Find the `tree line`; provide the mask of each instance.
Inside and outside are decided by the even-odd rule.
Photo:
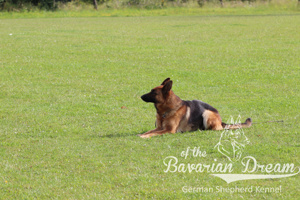
[[[42,9],[51,10],[55,10],[58,8],[58,4],[65,4],[72,1],[73,0],[0,0],[0,10],[9,10],[7,11],[14,10],[10,8],[21,8],[26,5],[30,5],[32,7]],[[224,2],[227,1],[235,1],[248,2],[250,3],[256,1],[272,1],[270,0],[153,0],[152,4],[156,4],[160,7],[165,7],[167,2],[172,2],[177,3],[177,5],[188,3],[189,1],[193,1],[197,2],[200,7],[204,6],[206,2],[211,2],[218,3],[222,7]],[[95,9],[98,9],[98,5],[99,5],[112,1],[118,1],[122,3],[127,6],[139,6],[143,4],[145,4],[146,0],[75,0],[81,3],[89,4],[93,5]],[[298,5],[300,4],[300,0],[298,0]]]

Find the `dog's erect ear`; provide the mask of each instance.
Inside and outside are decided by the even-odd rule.
[[[164,80],[161,85],[165,85],[169,80],[170,82],[170,78],[168,78]]]
[[[172,86],[172,83],[174,82],[170,81],[166,81],[168,82],[163,86],[162,91],[163,95],[169,94],[167,93],[171,90]]]

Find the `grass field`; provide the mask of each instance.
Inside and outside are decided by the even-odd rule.
[[[242,199],[295,199],[299,197],[299,174],[290,178],[240,181],[228,184],[224,181],[207,173],[165,173],[164,159],[168,156],[174,156],[184,163],[228,163],[227,159],[214,148],[220,137],[221,131],[201,131],[143,139],[135,136],[154,128],[155,110],[153,106],[142,101],[139,97],[170,76],[174,80],[173,91],[183,99],[199,99],[217,108],[225,122],[232,117],[252,118],[253,122],[284,120],[284,123],[258,123],[243,131],[250,141],[243,154],[255,157],[260,164],[293,163],[299,167],[299,116],[300,52],[299,15],[273,15],[269,16],[193,16],[82,18],[4,19],[0,19],[0,74],[1,78],[0,85],[0,138],[1,142],[0,179],[0,195],[2,199]],[[183,186],[194,187],[282,187],[281,193],[267,192],[232,193],[224,192],[183,192]],[[179,156],[188,147],[199,147],[208,154],[205,158],[189,157],[185,160]],[[237,169],[242,169],[241,164],[237,164]]]

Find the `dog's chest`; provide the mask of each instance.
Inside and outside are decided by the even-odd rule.
[[[191,108],[187,107],[186,113],[182,118],[176,131],[178,133],[187,132],[192,130],[192,126],[187,122],[189,122],[190,114],[190,109]]]

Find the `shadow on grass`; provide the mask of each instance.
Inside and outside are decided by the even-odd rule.
[[[136,133],[128,134],[124,133],[126,134],[118,133],[114,134],[98,135],[92,135],[92,137],[97,138],[118,138],[133,137],[131,136],[135,137],[139,137],[139,135],[140,135],[146,132],[146,131],[142,132],[139,133],[137,131]],[[176,135],[186,134],[184,135],[189,136],[195,136],[199,135],[194,133],[203,133],[207,132],[208,133],[213,132],[217,134],[219,134],[219,132],[215,131],[208,131],[210,132],[206,131],[205,132],[203,131],[196,131],[192,132],[178,133]],[[170,134],[165,134],[161,135],[161,136],[168,135],[174,135],[176,134],[172,134],[168,133]],[[160,136],[156,136],[156,138],[159,138]],[[203,134],[204,136],[206,135],[204,134]],[[205,134],[208,135],[210,134]]]
[[[112,138],[127,137],[131,137],[133,136],[138,137],[138,135],[144,133],[144,132],[140,133],[126,134],[116,133],[118,134],[113,134],[99,135],[95,135],[92,137],[99,138]]]

